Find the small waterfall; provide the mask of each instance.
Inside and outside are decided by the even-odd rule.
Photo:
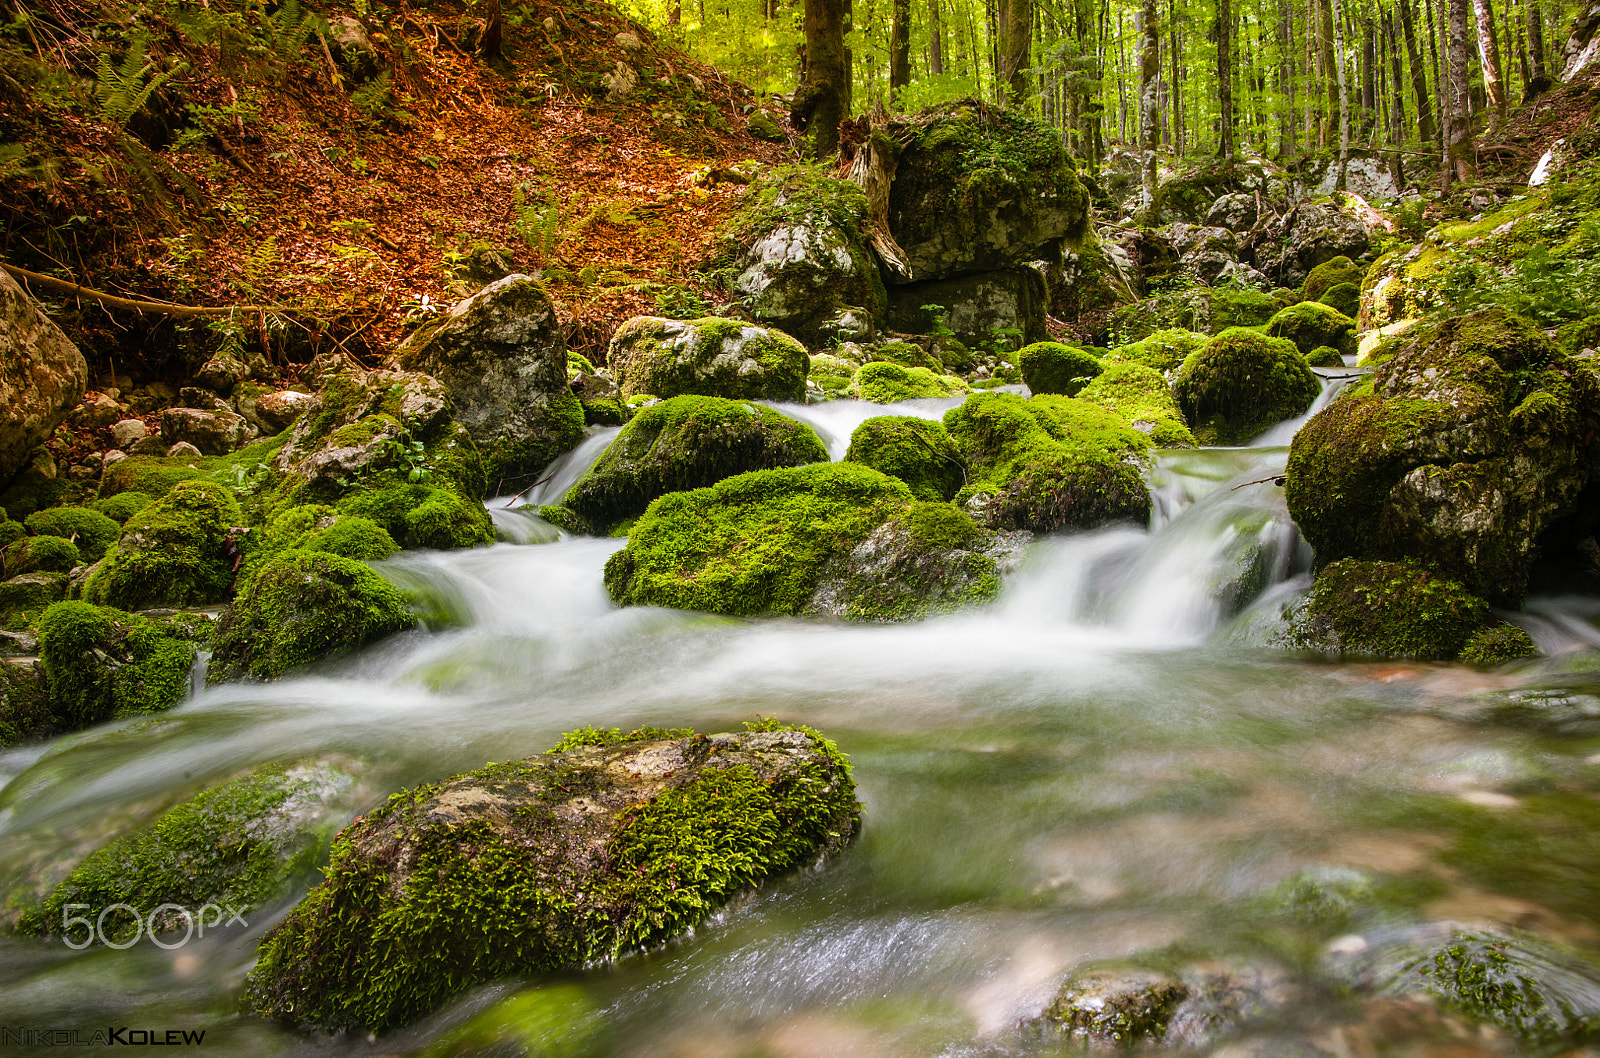
[[[1300,416],[1286,420],[1270,428],[1251,442],[1251,447],[1268,447],[1287,446],[1301,427],[1338,397],[1354,378],[1369,373],[1370,369],[1348,368],[1337,369],[1313,369],[1323,384],[1322,390],[1307,411]]]

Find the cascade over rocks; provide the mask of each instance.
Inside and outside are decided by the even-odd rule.
[[[1522,600],[1541,532],[1572,510],[1596,466],[1595,433],[1600,426],[1600,379],[1591,363],[1562,355],[1537,329],[1498,307],[1416,330],[1374,374],[1371,392],[1342,397],[1310,420],[1293,441],[1288,462],[1286,495],[1290,511],[1323,566],[1342,558],[1421,562],[1497,605],[1515,606]]]
[[[652,395],[663,399],[686,394],[752,400],[803,401],[809,362],[805,347],[784,332],[714,317],[689,321],[637,316],[617,329],[608,348],[607,363],[624,396]]]
[[[455,417],[479,448],[487,480],[529,479],[556,457],[576,446],[583,436],[583,409],[568,388],[566,346],[554,308],[544,288],[530,276],[514,274],[487,285],[475,295],[456,304],[442,320],[419,329],[397,348],[394,361],[405,370],[428,373],[449,389]]]
[[[45,441],[83,397],[88,377],[88,364],[80,351],[7,272],[0,275],[0,488],[28,464],[32,450]]]
[[[327,876],[263,941],[245,1001],[257,1013],[306,1028],[379,1030],[413,1020],[475,985],[502,977],[576,970],[677,936],[738,895],[841,848],[853,838],[861,817],[848,764],[832,743],[807,729],[777,729],[768,723],[759,730],[706,736],[686,731],[574,732],[548,754],[500,764],[401,793],[347,827],[335,841]]]

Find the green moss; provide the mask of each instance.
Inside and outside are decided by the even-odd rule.
[[[1343,355],[1335,347],[1323,345],[1315,348],[1306,354],[1307,364],[1312,367],[1335,368],[1344,367]]]
[[[1348,257],[1340,256],[1315,266],[1307,275],[1299,290],[1299,300],[1312,302],[1321,301],[1328,292],[1341,285],[1355,285],[1358,293],[1366,274],[1366,269],[1357,265]]]
[[[719,398],[686,395],[668,399],[639,412],[566,495],[563,504],[601,536],[621,522],[641,515],[652,501],[663,494],[710,486],[725,478],[748,471],[826,462],[828,451],[811,428],[760,404]]]
[[[1192,448],[1196,442],[1164,378],[1156,371],[1138,362],[1114,363],[1077,394],[1080,400],[1103,407],[1116,414],[1124,423],[1149,436],[1155,445],[1162,448]]]
[[[292,882],[308,873],[327,845],[328,837],[315,819],[306,819],[305,806],[327,797],[329,789],[349,786],[349,778],[325,766],[310,768],[267,767],[204,792],[172,808],[148,824],[86,857],[42,902],[24,913],[18,924],[18,932],[62,934],[64,911],[69,904],[89,905],[91,915],[114,904],[128,904],[147,918],[163,904],[174,904],[194,914],[205,904],[226,905],[247,915],[285,896]],[[117,944],[135,935],[133,917],[125,913],[105,916],[101,928],[105,939]],[[170,912],[155,921],[158,933],[184,928],[183,914]]]
[[[400,794],[345,829],[335,842],[325,880],[264,941],[245,996],[249,1009],[298,1024],[379,1030],[409,1022],[476,984],[499,978],[577,969],[661,942],[695,925],[736,894],[816,859],[820,852],[841,847],[853,835],[860,812],[844,760],[826,739],[808,742],[814,756],[767,781],[747,764],[716,765],[721,739],[698,736],[677,742],[685,766],[654,795],[612,816],[587,817],[566,807],[573,797],[615,798],[604,766],[619,750],[586,748],[499,766]],[[500,820],[464,811],[435,812],[435,796],[453,789],[511,806]]]
[[[1109,317],[1109,328],[1118,345],[1139,341],[1165,330],[1178,329],[1215,335],[1231,327],[1252,327],[1264,324],[1282,307],[1272,295],[1251,289],[1193,287],[1156,293],[1138,302],[1114,310]]]
[[[0,748],[51,734],[54,728],[54,709],[47,680],[39,666],[24,667],[0,662]]]
[[[857,464],[840,463],[753,472],[729,478],[709,488],[669,494],[655,501],[634,526],[627,547],[613,555],[605,567],[605,583],[613,599],[622,605],[658,605],[736,615],[797,614],[805,605],[824,564],[853,547],[877,527],[909,505],[912,493],[904,483]]]
[[[1494,667],[1514,660],[1539,656],[1540,651],[1526,632],[1514,625],[1508,623],[1481,630],[1470,637],[1460,654],[1460,660],[1465,663],[1485,667]]]
[[[925,368],[937,374],[943,373],[945,369],[941,360],[918,345],[906,341],[896,340],[883,343],[872,348],[869,360],[888,362],[908,368],[918,367]]]
[[[320,551],[290,550],[276,554],[244,583],[237,598],[219,623],[208,681],[221,682],[247,675],[259,679],[275,679],[296,666],[347,653],[416,624],[403,594],[359,561]]]
[[[1203,347],[1210,340],[1207,335],[1180,329],[1155,331],[1141,340],[1110,349],[1105,358],[1108,362],[1130,362],[1139,363],[1163,373],[1176,371],[1187,356]]]
[[[968,484],[957,497],[958,502],[983,493],[989,497],[983,518],[990,527],[1045,532],[1068,527],[1086,528],[1116,520],[1147,521],[1150,498],[1139,469],[1151,443],[1148,437],[1127,425],[1118,415],[1098,405],[1063,396],[1043,396],[1025,399],[1013,394],[987,393],[970,396],[963,405],[946,413],[944,423],[968,468]]]
[[[667,740],[693,737],[696,733],[690,728],[675,728],[641,727],[624,733],[619,727],[606,730],[585,726],[564,734],[557,744],[545,752],[550,755],[584,747],[611,747],[635,742]]]
[[[483,447],[480,452],[483,475],[489,483],[498,485],[502,481],[529,480],[558,456],[576,447],[585,435],[586,417],[583,403],[571,392],[559,392],[546,397],[544,426],[537,436],[521,437],[502,437]]]
[[[595,426],[604,427],[625,425],[633,415],[632,409],[620,398],[608,398],[588,399],[580,398],[579,401],[583,415],[583,421],[586,426]]]
[[[944,502],[918,502],[874,532],[864,554],[852,553],[842,576],[830,577],[817,610],[858,622],[896,622],[949,613],[993,599],[1001,589],[999,570],[992,556],[981,552],[995,542],[996,534],[979,526],[969,514]]]
[[[482,546],[492,543],[494,538],[492,522],[482,506],[449,489],[407,484],[387,486],[350,493],[335,504],[341,513],[370,519],[388,532],[405,549],[425,548],[443,550]]]
[[[875,361],[864,365],[855,373],[854,386],[861,399],[881,404],[889,404],[904,400],[948,396],[965,391],[966,384],[953,376],[941,376],[926,368],[918,367],[906,368],[894,363]]]
[[[1403,982],[1435,996],[1472,1020],[1494,1025],[1520,1039],[1534,1044],[1556,1045],[1578,1038],[1592,1037],[1600,1027],[1600,1012],[1593,997],[1600,970],[1584,959],[1528,935],[1458,929],[1405,970]]]
[[[1319,303],[1328,306],[1353,319],[1357,316],[1360,310],[1360,287],[1352,283],[1342,283],[1331,288],[1318,299]]]
[[[109,497],[124,493],[134,493],[158,499],[179,482],[203,478],[206,472],[194,465],[165,457],[146,455],[132,455],[105,468],[101,477],[100,497]]]
[[[0,570],[7,577],[39,572],[69,572],[84,561],[77,545],[62,537],[45,535],[20,538],[6,547],[0,554]]]
[[[124,526],[122,535],[84,587],[84,598],[91,602],[131,609],[162,605],[181,606],[209,603],[225,599],[233,580],[233,558],[230,529],[244,525],[242,513],[230,490],[212,482],[186,481],[174,486],[164,497],[144,509]]]
[[[187,693],[196,650],[186,636],[161,623],[113,609],[66,600],[49,606],[38,621],[40,659],[50,687],[55,725],[60,730],[73,730],[111,719],[162,711],[179,703]]]
[[[401,549],[388,532],[371,520],[356,516],[341,516],[329,527],[310,532],[292,545],[296,549],[324,552],[363,562],[379,561],[392,555]]]
[[[1291,628],[1290,639],[1297,644],[1349,656],[1392,657],[1425,660],[1452,660],[1460,656],[1468,643],[1493,622],[1489,605],[1458,583],[1444,579],[1415,564],[1340,559],[1319,571],[1312,594]]]
[[[0,550],[5,548],[28,535],[25,526],[20,522],[5,521],[0,523]]]
[[[1320,384],[1292,342],[1236,327],[1220,334],[1186,359],[1173,386],[1174,393],[1197,439],[1203,444],[1243,444],[1276,423],[1303,413],[1320,393]]]
[[[570,379],[580,374],[591,375],[596,374],[597,370],[593,363],[581,354],[568,349],[567,354],[567,372]]]
[[[78,547],[84,561],[95,562],[104,556],[106,549],[121,536],[121,528],[119,523],[99,511],[78,507],[63,507],[37,512],[28,517],[26,524],[29,531],[37,536],[52,536],[71,539]]]
[[[795,402],[803,400],[809,360],[804,346],[783,332],[718,317],[681,321],[639,316],[617,328],[608,351],[608,362],[625,397],[650,393],[663,398],[691,394],[738,399],[765,399]]]
[[[61,573],[36,573],[16,576],[0,583],[0,620],[7,629],[22,630],[32,625],[32,620],[51,604],[65,598],[68,577]]]
[[[1279,311],[1267,324],[1265,332],[1268,336],[1289,339],[1304,356],[1321,346],[1332,346],[1343,355],[1353,355],[1358,351],[1354,320],[1332,307],[1315,302],[1302,302]]]
[[[1056,342],[1040,342],[1022,347],[1016,354],[1024,381],[1033,393],[1075,395],[1102,370],[1100,362],[1092,355],[1077,348]]]
[[[156,497],[146,493],[130,491],[104,496],[91,504],[92,509],[106,515],[120,525],[125,523],[137,513],[154,501]]]
[[[916,499],[934,501],[950,500],[965,483],[965,469],[948,433],[940,422],[913,417],[886,416],[866,420],[853,432],[844,461],[863,465],[905,482]]]

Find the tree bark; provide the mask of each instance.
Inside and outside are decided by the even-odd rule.
[[[819,159],[832,155],[838,148],[840,121],[848,115],[850,89],[848,55],[843,41],[849,12],[846,0],[805,0],[803,22],[805,45],[804,72],[791,109],[791,122],[808,136],[811,156]]]
[[[485,29],[480,44],[480,56],[492,63],[504,61],[503,48],[503,17],[501,0],[489,0],[485,21]]]
[[[1219,93],[1219,137],[1218,156],[1231,164],[1235,154],[1233,118],[1232,63],[1231,52],[1233,29],[1230,0],[1216,0],[1217,8],[1216,37],[1216,56]]]
[[[889,76],[890,98],[892,102],[899,90],[910,84],[910,62],[911,0],[893,0],[891,33],[890,37]]]
[[[1322,145],[1329,145],[1333,135],[1335,121],[1340,111],[1342,72],[1342,61],[1336,56],[1335,25],[1331,0],[1317,0],[1320,29],[1318,34],[1322,68],[1324,72],[1324,90],[1326,94],[1326,117],[1323,123]]]
[[[1472,0],[1477,29],[1477,41],[1486,93],[1490,107],[1489,132],[1492,136],[1506,118],[1507,107],[1503,73],[1491,0]]]
[[[1533,84],[1539,84],[1547,80],[1545,45],[1541,7],[1538,0],[1528,0],[1527,9],[1528,41]]]
[[[1449,161],[1456,178],[1462,182],[1476,179],[1475,147],[1470,110],[1470,59],[1469,0],[1448,0],[1449,19],[1448,28],[1448,48],[1450,87],[1450,110]]]
[[[1331,16],[1334,39],[1334,61],[1336,73],[1339,121],[1339,166],[1336,188],[1341,191],[1345,189],[1348,164],[1349,142],[1349,96],[1345,70],[1342,16],[1340,0],[1330,0]]]
[[[1160,32],[1158,0],[1143,0],[1142,23],[1140,27],[1143,39],[1140,61],[1140,141],[1143,152],[1142,207],[1140,213],[1153,213],[1160,129],[1159,83],[1160,79]]]
[[[930,38],[929,61],[931,75],[939,76],[946,73],[943,44],[943,26],[939,0],[929,0],[929,26]]]
[[[1002,0],[1000,7],[1001,47],[1001,80],[1004,86],[1006,104],[1015,109],[1025,105],[1031,93],[1028,70],[1031,66],[1031,49],[1033,26],[1033,0]]]
[[[1437,134],[1427,87],[1426,72],[1416,38],[1410,0],[1398,0],[1398,4],[1410,71],[1411,82],[1417,110],[1419,135],[1424,143],[1437,141]]]

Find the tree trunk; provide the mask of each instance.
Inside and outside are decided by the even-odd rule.
[[[898,92],[910,83],[910,44],[911,0],[893,0],[890,51],[889,84],[891,102],[895,99]]]
[[[1486,92],[1490,108],[1489,134],[1493,135],[1505,119],[1507,108],[1503,73],[1491,0],[1472,0],[1477,27],[1477,41]]]
[[[1449,161],[1457,179],[1465,182],[1476,179],[1475,146],[1470,111],[1470,22],[1469,0],[1449,0],[1448,47],[1450,87],[1450,112]]]
[[[485,18],[485,29],[479,47],[480,56],[492,64],[504,62],[503,47],[503,17],[501,0],[489,0]]]
[[[1331,142],[1337,117],[1340,113],[1343,76],[1342,56],[1337,55],[1335,21],[1331,0],[1319,0],[1319,42],[1325,79],[1324,86],[1326,94],[1326,119],[1323,124],[1324,132],[1321,143],[1326,146]]]
[[[1527,16],[1529,55],[1532,68],[1532,82],[1537,85],[1547,81],[1546,61],[1542,14],[1538,0],[1527,0]]]
[[[1002,0],[1000,7],[1000,24],[1002,68],[1000,78],[1005,87],[1005,99],[1008,106],[1020,109],[1025,105],[1031,94],[1028,70],[1031,66],[1031,46],[1033,27],[1033,0]]]
[[[1363,34],[1362,67],[1362,119],[1364,136],[1370,136],[1376,122],[1378,108],[1377,99],[1377,85],[1381,72],[1377,56],[1377,40],[1374,24],[1368,11],[1361,14],[1361,26]]]
[[[807,133],[812,157],[820,159],[835,153],[838,147],[840,121],[847,116],[850,89],[848,55],[843,41],[849,14],[846,0],[805,0],[803,22],[805,45],[804,72],[791,109],[791,120],[796,128]]]
[[[1160,33],[1158,0],[1143,0],[1142,27],[1143,40],[1140,61],[1140,95],[1139,99],[1140,141],[1143,154],[1142,202],[1140,212],[1148,215],[1153,212],[1157,169],[1157,151],[1160,141],[1160,108],[1159,104],[1160,58]]]
[[[1411,0],[1399,0],[1398,4],[1410,70],[1411,82],[1417,110],[1419,132],[1423,143],[1437,142],[1437,132],[1433,119],[1432,107],[1428,95],[1426,72],[1417,43],[1411,8]]]
[[[1331,14],[1334,38],[1334,59],[1337,78],[1337,87],[1339,122],[1339,167],[1336,188],[1341,191],[1345,189],[1348,164],[1349,142],[1349,97],[1345,71],[1342,14],[1340,0],[1330,0]]]
[[[1280,0],[1279,37],[1280,62],[1278,68],[1278,85],[1287,102],[1287,108],[1281,114],[1279,138],[1279,150],[1280,162],[1287,165],[1297,157],[1297,146],[1295,134],[1296,80],[1291,57],[1294,53],[1295,44],[1293,30],[1293,9],[1288,0]]]
[[[929,21],[930,43],[929,57],[931,74],[935,76],[943,75],[946,71],[943,50],[943,30],[940,6],[940,0],[929,0]]]
[[[1233,29],[1230,0],[1216,0],[1217,8],[1216,37],[1216,57],[1220,115],[1218,156],[1231,164],[1235,154],[1233,119],[1232,64],[1231,50]]]

